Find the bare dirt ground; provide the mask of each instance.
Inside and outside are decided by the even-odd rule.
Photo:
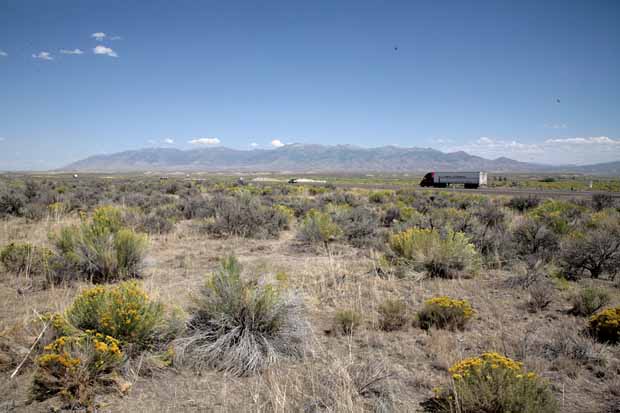
[[[338,244],[328,253],[298,245],[293,230],[285,232],[277,240],[211,239],[195,231],[189,222],[180,222],[171,234],[151,237],[146,274],[141,283],[145,289],[168,305],[185,309],[206,275],[215,268],[220,257],[235,252],[244,266],[245,276],[268,278],[279,272],[287,273],[289,287],[299,292],[303,298],[312,332],[306,357],[301,361],[285,362],[257,376],[239,378],[211,370],[198,372],[176,367],[148,374],[140,372],[139,363],[132,365],[127,374],[132,386],[127,395],[107,394],[99,399],[100,411],[151,412],[209,411],[224,412],[260,412],[317,411],[359,412],[363,410],[410,412],[421,411],[419,403],[433,395],[433,388],[449,381],[448,367],[458,360],[487,351],[496,351],[523,361],[527,367],[549,380],[564,412],[615,412],[620,402],[620,395],[611,391],[617,388],[620,369],[620,349],[596,344],[596,350],[606,361],[604,366],[582,366],[567,358],[550,361],[544,357],[541,345],[567,330],[578,331],[586,321],[566,314],[570,306],[567,300],[575,285],[558,288],[552,304],[542,312],[531,314],[525,308],[527,292],[506,283],[514,275],[508,272],[484,270],[476,278],[454,280],[434,279],[426,280],[383,278],[376,272],[377,258],[369,252]],[[86,284],[23,291],[25,281],[4,273],[0,277],[0,330],[8,333],[24,349],[28,348],[38,333],[33,319],[47,311],[62,311]],[[401,331],[385,332],[377,328],[377,306],[388,297],[405,299],[412,316],[425,300],[436,295],[446,295],[470,300],[476,314],[464,332],[432,330],[428,333],[411,325]],[[28,360],[14,379],[9,378],[11,371],[2,371],[0,379],[0,411],[48,411],[45,403],[27,404],[29,384],[33,375],[32,361]],[[355,369],[378,361],[387,367],[386,387],[389,394],[389,407],[369,396],[355,390]],[[0,245],[17,240],[45,243],[49,231],[65,222],[28,223],[18,218],[0,222]],[[334,313],[341,308],[355,308],[363,315],[363,325],[351,335],[345,335],[334,329]],[[613,294],[611,305],[620,304],[618,289],[610,289]],[[334,401],[326,411],[323,407],[328,399]]]

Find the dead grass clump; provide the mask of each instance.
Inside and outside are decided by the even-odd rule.
[[[346,335],[352,335],[362,323],[362,318],[361,314],[357,311],[353,309],[343,309],[336,312],[335,318],[335,322],[337,327],[340,332]]]
[[[283,357],[302,357],[307,328],[303,319],[301,302],[295,296],[288,296],[282,291],[271,285],[262,285],[241,279],[241,266],[235,257],[230,256],[222,260],[220,267],[208,280],[195,299],[190,318],[187,324],[187,336],[176,341],[179,360],[200,369],[207,367],[214,367],[240,376],[255,373],[275,363]]]
[[[379,316],[379,329],[386,331],[393,331],[402,329],[406,325],[408,320],[407,311],[407,307],[404,301],[396,299],[387,299],[380,304],[378,308]]]
[[[17,243],[13,242],[0,249],[0,261],[8,271],[17,274],[25,273],[36,276],[43,275],[47,276],[50,270],[49,263],[52,252],[48,249],[44,247],[40,247],[29,243]]]
[[[586,335],[580,334],[568,328],[560,328],[555,330],[553,334],[549,340],[537,346],[541,351],[541,356],[557,365],[563,365],[563,359],[582,366],[602,366],[606,364],[606,352],[604,346],[595,342],[591,338]]]

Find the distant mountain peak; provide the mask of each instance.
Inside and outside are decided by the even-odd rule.
[[[354,145],[337,145],[329,146],[316,144],[294,143],[271,149],[251,150],[233,149],[221,146],[182,150],[175,148],[147,148],[104,155],[92,156],[66,166],[61,170],[82,171],[120,172],[127,171],[165,171],[169,170],[194,171],[301,172],[331,172],[354,173],[377,172],[416,172],[420,173],[430,171],[469,171],[480,170],[492,172],[540,172],[558,170],[558,167],[521,162],[504,157],[492,160],[472,155],[462,151],[447,153],[431,148],[388,146],[366,148]],[[618,170],[618,163],[611,163],[604,167],[589,166],[569,168],[586,171]]]

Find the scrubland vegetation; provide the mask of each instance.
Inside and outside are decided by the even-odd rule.
[[[307,187],[281,184],[241,185],[225,180],[159,179],[148,177],[0,177],[0,410],[33,411],[84,409],[107,411],[405,412],[615,412],[620,404],[620,207],[614,199],[598,194],[589,199],[569,200],[490,196],[406,189],[396,191]]]

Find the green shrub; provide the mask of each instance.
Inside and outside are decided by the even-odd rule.
[[[336,312],[335,319],[336,324],[339,329],[343,334],[350,335],[360,326],[362,321],[362,317],[360,313],[355,310],[351,309],[344,309]]]
[[[620,266],[620,225],[616,220],[605,225],[602,225],[587,229],[583,232],[576,231],[568,236],[561,244],[561,261],[562,265],[565,270],[565,275],[570,279],[576,279],[587,273],[591,278],[599,278],[601,275],[608,274],[613,277],[617,273]]]
[[[614,307],[616,308],[611,308],[601,311],[590,318],[588,326],[588,331],[593,337],[602,342],[612,344],[616,344],[620,342],[620,307]]]
[[[402,300],[394,299],[388,299],[382,302],[378,308],[379,316],[379,328],[385,331],[393,331],[401,329],[406,325],[408,320],[407,313],[407,306]]]
[[[585,287],[576,294],[571,297],[572,307],[570,311],[573,315],[582,316],[591,316],[609,303],[610,299],[609,293],[604,288],[590,287]]]
[[[391,236],[389,242],[390,247],[396,255],[397,260],[402,264],[410,266],[417,271],[426,271],[431,277],[452,278],[461,274],[468,275],[474,274],[477,270],[479,265],[479,258],[474,246],[463,233],[450,231],[442,236],[438,230],[411,228],[400,233]]]
[[[33,245],[29,243],[10,243],[0,250],[0,261],[8,271],[15,273],[26,273],[36,275],[47,275],[49,271],[49,263],[52,253],[49,249]]]
[[[506,205],[510,208],[516,210],[520,212],[524,212],[531,209],[536,208],[540,203],[540,199],[536,197],[528,196],[527,197],[521,196],[517,196],[510,199]]]
[[[485,353],[478,357],[468,358],[457,363],[448,370],[452,375],[452,381],[450,387],[438,388],[436,396],[423,404],[426,411],[440,413],[450,413],[454,412],[469,413],[491,413],[508,412],[531,413],[554,413],[559,412],[559,406],[548,384],[533,373],[524,371],[522,364],[496,353]]]
[[[60,278],[88,278],[93,282],[104,282],[135,277],[139,277],[141,273],[143,260],[148,244],[146,235],[136,233],[132,230],[122,227],[121,211],[112,207],[102,207],[96,209],[91,222],[86,222],[78,227],[64,227],[52,239],[58,256],[54,266]]]
[[[117,341],[111,337],[95,333],[86,333],[76,336],[60,337],[44,348],[44,352],[36,361],[36,369],[31,390],[31,396],[34,400],[42,401],[59,395],[63,403],[62,408],[72,410],[76,408],[92,408],[96,392],[101,388],[108,388],[113,384],[118,384],[112,375],[120,366],[124,358]]]
[[[582,215],[584,208],[570,202],[560,200],[548,199],[541,203],[535,208],[528,213],[532,218],[545,222],[548,227],[557,234],[563,235],[568,233]]]
[[[378,216],[370,209],[363,207],[351,208],[343,213],[338,215],[336,219],[337,224],[342,230],[343,236],[346,241],[352,245],[359,248],[372,246],[377,243],[378,231]]]
[[[123,347],[131,346],[137,350],[141,350],[149,348],[159,341],[165,330],[164,308],[162,304],[149,298],[145,292],[141,290],[135,282],[128,281],[108,287],[98,286],[85,291],[77,297],[66,313],[67,321],[73,326],[81,330],[92,330],[118,339]]]
[[[310,210],[305,216],[298,234],[298,238],[303,241],[313,243],[321,243],[326,244],[338,238],[342,233],[342,231],[338,225],[334,223],[330,215],[317,210]]]
[[[432,327],[443,329],[456,330],[456,329],[463,330],[466,324],[473,316],[474,312],[469,302],[465,300],[459,300],[444,296],[440,296],[427,300],[424,304],[423,308],[418,312],[417,316],[419,327],[426,330]]]
[[[245,281],[241,277],[241,266],[235,257],[224,258],[215,274],[211,275],[194,301],[187,326],[187,336],[177,340],[176,345],[180,359],[199,369],[210,366],[241,376],[258,372],[285,357],[301,357],[307,330],[302,315],[302,305],[297,298],[274,286]]]

